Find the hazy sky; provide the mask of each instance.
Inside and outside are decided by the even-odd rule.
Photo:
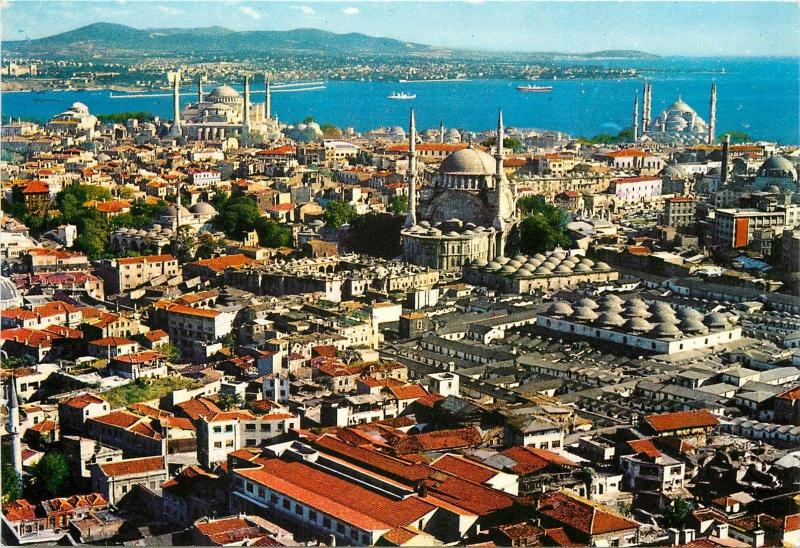
[[[638,49],[662,55],[781,55],[800,56],[800,3],[784,2],[509,2],[472,0],[460,2],[361,2],[263,2],[256,0],[176,1],[120,0],[78,0],[66,2],[25,0],[0,0],[4,39],[41,37],[101,21],[120,23],[140,28],[165,27],[191,27],[219,25],[236,30],[284,30],[301,27],[314,27],[339,33],[357,32],[455,48],[528,51],[554,51],[581,52],[605,49]]]

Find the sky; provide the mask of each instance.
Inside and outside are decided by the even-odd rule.
[[[345,2],[265,2],[254,0],[164,1],[132,0],[78,0],[68,1],[0,0],[0,17],[4,39],[36,38],[51,35],[101,21],[124,24],[138,28],[222,26],[235,30],[287,30],[295,28],[317,28],[339,33],[356,32],[451,48],[509,51],[540,51],[585,52],[609,49],[635,49],[663,55],[708,56],[800,56],[800,2],[658,2],[654,1],[592,2],[523,2],[478,0],[426,2],[406,1],[371,2],[352,0]]]

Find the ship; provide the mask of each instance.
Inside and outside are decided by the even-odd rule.
[[[520,85],[522,86],[517,86],[517,91],[527,93],[544,93],[552,91],[553,87],[551,86],[524,85]]]
[[[394,92],[386,98],[394,100],[412,100],[416,98],[416,94],[410,94],[403,92]]]

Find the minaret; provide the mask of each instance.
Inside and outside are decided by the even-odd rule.
[[[265,73],[265,91],[266,95],[265,106],[265,117],[268,121],[271,117],[271,99],[270,78],[268,73]]]
[[[408,190],[409,194],[408,201],[408,211],[405,223],[405,227],[411,227],[417,225],[416,214],[416,131],[414,109],[412,108],[410,112],[409,131],[409,145],[408,168]]]
[[[440,143],[444,143],[444,139],[445,127],[443,121],[440,121],[440,128],[439,141]]]
[[[637,90],[634,101],[633,112],[633,141],[636,142],[638,141],[639,133],[638,121],[639,117],[639,105],[638,90]]]
[[[710,109],[708,131],[708,144],[713,144],[715,141],[716,119],[716,110],[717,94],[716,85],[714,81],[712,81],[711,91],[710,98]]]
[[[202,103],[203,101],[203,77],[201,74],[198,78],[198,103]]]
[[[8,406],[8,419],[7,430],[11,448],[12,465],[18,476],[20,485],[22,488],[22,457],[20,427],[19,405],[15,379],[11,375],[8,390],[9,401]]]
[[[177,136],[181,135],[180,114],[180,69],[168,73],[168,79],[173,86],[173,125],[170,131],[170,135]]]
[[[242,130],[243,134],[250,134],[250,79],[249,75],[246,75],[244,85],[244,103],[243,122],[243,126]]]
[[[724,186],[727,182],[728,176],[729,150],[730,140],[730,134],[725,134],[723,139],[722,148],[722,154],[720,172],[720,187]]]
[[[499,238],[499,243],[496,256],[503,256],[504,240],[505,235],[502,232],[506,225],[506,218],[510,204],[505,203],[507,195],[506,188],[506,179],[504,169],[504,157],[503,153],[504,149],[503,143],[505,134],[503,120],[502,111],[500,111],[498,117],[495,153],[496,167],[495,183],[496,205],[496,213],[493,225],[497,230],[501,231]]]

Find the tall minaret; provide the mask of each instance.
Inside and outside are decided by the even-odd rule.
[[[12,465],[17,474],[19,479],[20,487],[22,486],[22,457],[20,427],[19,405],[15,379],[11,375],[8,390],[9,401],[8,406],[8,419],[7,430],[11,448]]]
[[[443,121],[440,121],[440,128],[439,141],[440,143],[444,143],[444,139],[445,127]]]
[[[181,134],[180,115],[180,78],[181,80],[180,68],[175,71],[168,72],[168,80],[173,86],[173,125],[170,132],[173,136],[177,136]]]
[[[198,78],[198,103],[202,103],[203,101],[203,77],[201,74]]]
[[[716,84],[713,80],[712,82],[710,100],[710,109],[708,131],[708,144],[713,144],[715,141],[716,119],[716,109],[717,95]]]
[[[647,87],[647,109],[645,119],[645,130],[649,131],[650,126],[652,118],[652,83],[648,82]]]
[[[638,90],[637,90],[634,101],[633,112],[633,141],[636,142],[638,141],[639,133],[639,129],[638,125],[639,119],[639,103]]]
[[[266,95],[265,104],[265,117],[268,121],[271,117],[271,94],[270,77],[268,73],[265,73],[265,91]]]
[[[409,131],[409,145],[408,168],[408,190],[409,194],[408,201],[408,211],[405,223],[405,227],[411,227],[417,225],[416,212],[416,130],[414,109],[412,108],[410,112]]]
[[[504,136],[505,136],[502,111],[500,111],[498,117],[495,153],[496,167],[495,183],[496,203],[496,213],[493,225],[497,230],[502,231],[506,225],[506,220],[512,212],[508,211],[511,205],[506,203],[507,194],[506,189],[507,183],[504,170]],[[503,255],[504,237],[502,233],[500,237],[497,256]]]
[[[243,134],[250,134],[250,79],[249,75],[246,75],[244,85],[244,103],[243,122],[243,126],[242,130]]]

